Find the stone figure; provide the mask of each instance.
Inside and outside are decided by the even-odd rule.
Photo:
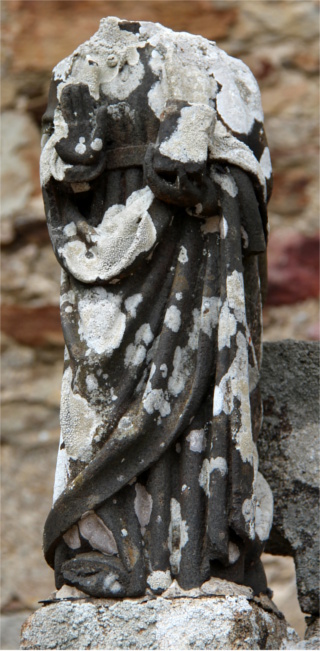
[[[98,32],[54,69],[42,141],[41,176],[49,230],[55,253],[62,268],[61,317],[66,346],[61,405],[61,435],[52,508],[45,525],[44,550],[47,561],[54,568],[57,588],[68,583],[95,597],[141,596],[148,590],[160,595],[175,578],[183,590],[199,586],[213,576],[248,585],[258,592],[267,590],[260,556],[272,522],[272,494],[259,471],[256,443],[261,424],[259,373],[261,357],[261,294],[265,285],[266,207],[271,189],[271,169],[258,87],[248,67],[200,36],[174,32],[158,24],[102,19]]]

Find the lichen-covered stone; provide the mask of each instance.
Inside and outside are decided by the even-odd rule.
[[[271,160],[264,132],[260,90],[249,68],[201,36],[174,32],[158,23],[129,21],[111,17],[103,19],[97,32],[54,68],[47,110],[44,115],[40,173],[50,238],[63,272],[61,284],[61,318],[66,347],[61,406],[61,435],[52,508],[45,524],[44,551],[47,562],[54,568],[58,589],[64,584],[76,586],[91,596],[101,598],[142,596],[148,587],[159,595],[174,577],[184,589],[195,588],[214,576],[250,585],[257,593],[268,590],[260,557],[272,523],[272,493],[259,471],[256,441],[261,425],[261,404],[258,386],[261,354],[261,296],[266,281],[262,259],[266,251],[267,204],[271,191]]]
[[[50,604],[39,610],[27,620],[22,629],[21,649],[87,649],[92,648],[125,649],[278,649],[291,648],[300,641],[298,637],[279,613],[275,612],[272,603],[265,596],[264,607],[248,596],[248,588],[244,588],[241,594],[241,586],[220,582],[225,584],[227,596],[192,596],[192,592],[181,594],[179,598],[167,598],[159,597],[150,600],[136,599],[117,601],[98,599],[88,599],[77,601],[63,600]]]
[[[285,642],[285,648],[292,650],[318,650],[320,647],[320,641],[319,618],[310,617],[312,618],[307,618],[307,624],[308,624],[304,639],[298,642],[296,642],[293,640]]]

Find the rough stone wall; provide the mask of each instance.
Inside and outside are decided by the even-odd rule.
[[[231,55],[242,58],[251,68],[261,87],[266,126],[274,168],[274,192],[270,207],[271,232],[269,254],[270,291],[265,312],[265,339],[285,338],[314,339],[318,338],[317,273],[318,186],[316,136],[318,120],[318,0],[274,1],[227,0],[152,1],[58,0],[4,0],[1,4],[2,18],[4,71],[1,102],[2,116],[2,331],[3,407],[2,414],[3,494],[2,511],[5,524],[3,530],[2,608],[7,614],[25,607],[32,608],[53,589],[52,572],[42,559],[41,542],[43,523],[50,506],[59,429],[59,402],[63,349],[58,306],[60,270],[52,252],[46,229],[38,176],[41,116],[45,109],[48,86],[52,67],[96,31],[100,18],[107,15],[160,22],[173,29],[194,32],[214,40]]]

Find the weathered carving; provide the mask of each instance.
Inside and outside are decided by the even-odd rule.
[[[200,585],[213,576],[252,586],[256,592],[267,590],[260,555],[272,522],[272,495],[258,468],[256,442],[261,423],[259,388],[261,317],[261,287],[265,281],[266,206],[271,184],[271,168],[258,87],[248,68],[202,37],[175,33],[157,24],[103,19],[98,32],[55,68],[44,125],[41,175],[49,230],[55,253],[62,268],[61,315],[66,347],[61,406],[61,437],[52,510],[45,525],[44,548],[47,562],[55,568],[57,588],[69,583],[96,597],[137,596],[149,589],[160,594],[175,578],[184,590]]]

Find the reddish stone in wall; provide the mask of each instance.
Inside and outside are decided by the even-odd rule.
[[[63,338],[60,320],[60,311],[58,306],[50,305],[38,307],[32,307],[21,305],[3,304],[1,308],[1,330],[6,334],[22,344],[33,347],[39,346],[58,345],[63,345]]]
[[[98,0],[48,0],[44,1],[34,0],[3,0],[4,9],[3,34],[6,47],[9,53],[10,69],[15,73],[27,70],[51,70],[54,65],[97,31],[100,19],[109,16],[115,16],[132,20],[141,20],[159,22],[177,31],[187,31],[213,40],[226,38],[232,25],[237,21],[238,9],[225,3],[217,6],[210,0],[198,0],[162,2],[158,0]]]
[[[272,232],[269,240],[268,253],[268,288],[267,305],[276,305],[291,304],[319,296],[319,235],[308,236],[297,232],[280,229]]]
[[[310,198],[308,195],[308,187],[313,177],[303,169],[294,167],[281,170],[275,169],[273,189],[272,198],[270,204],[270,209],[278,214],[291,216],[300,214],[310,202]],[[276,161],[276,154],[274,158]]]

